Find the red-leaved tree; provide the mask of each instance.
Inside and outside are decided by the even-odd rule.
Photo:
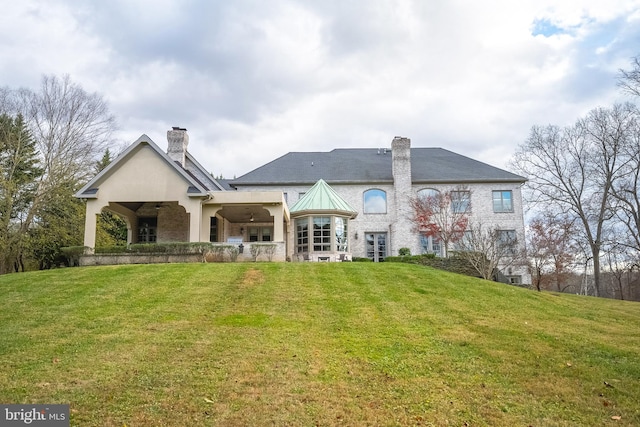
[[[443,245],[445,257],[449,254],[449,246],[463,238],[468,226],[471,209],[470,197],[472,193],[465,187],[460,187],[453,190],[443,191],[430,190],[419,193],[417,197],[411,198],[411,204],[413,211],[412,221],[417,231],[425,236],[439,240]]]
[[[556,290],[561,292],[565,290],[567,280],[571,274],[571,267],[574,261],[575,248],[573,238],[576,233],[574,221],[566,217],[545,213],[531,220],[529,224],[527,249],[531,267],[533,284],[537,290],[546,289]]]

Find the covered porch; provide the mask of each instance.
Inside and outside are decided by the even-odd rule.
[[[235,245],[244,250],[239,260],[256,258],[254,252],[266,247],[259,244],[270,244],[275,247],[275,253],[263,254],[257,256],[274,261],[283,261],[290,255],[287,251],[287,235],[290,219],[290,215],[282,192],[217,192],[208,194],[207,198],[190,198],[182,201],[174,200],[112,201],[100,203],[98,198],[87,200],[84,245],[94,252],[98,217],[102,211],[109,211],[123,218],[127,226],[127,244],[145,243],[196,242],[210,242],[215,245]]]
[[[260,247],[259,243],[273,243],[276,247],[276,252],[273,256],[273,261],[285,261],[290,255],[287,240],[291,218],[283,193],[278,191],[260,192],[229,192],[212,193],[209,199],[203,202],[200,241],[216,242],[222,244],[242,244],[245,251],[250,251],[252,246],[256,248]]]
[[[117,215],[125,221],[127,228],[127,244],[142,243],[197,242],[200,234],[199,222],[193,222],[192,218],[199,218],[200,212],[200,199],[174,200],[109,201],[105,203],[96,198],[86,200],[86,208],[84,244],[92,253],[96,245],[96,235],[99,215],[105,210]]]

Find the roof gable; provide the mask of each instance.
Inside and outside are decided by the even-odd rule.
[[[99,190],[100,184],[104,182],[130,159],[142,148],[148,148],[158,156],[160,160],[178,175],[184,179],[188,185],[187,192],[190,196],[203,196],[207,195],[207,188],[192,175],[186,171],[179,165],[168,157],[147,135],[143,134],[107,166],[95,176],[76,193],[74,197],[81,198],[97,198]]]
[[[341,197],[322,179],[316,182],[311,189],[290,208],[290,212],[293,214],[312,211],[335,211],[347,214],[354,217],[358,212],[354,209]]]

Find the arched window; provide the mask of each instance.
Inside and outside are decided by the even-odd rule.
[[[418,201],[421,207],[424,209],[435,213],[440,212],[443,206],[442,206],[445,201],[441,196],[440,191],[430,188],[426,188],[418,191]]]
[[[382,190],[378,189],[372,189],[364,192],[364,214],[383,214],[387,212],[387,203],[386,192]]]
[[[432,197],[432,198],[437,196],[441,193],[438,190],[430,188],[426,188],[418,191],[418,197],[421,198],[427,198]]]

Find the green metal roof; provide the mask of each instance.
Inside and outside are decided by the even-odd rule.
[[[315,183],[312,188],[289,209],[292,214],[313,211],[335,211],[355,217],[358,212],[354,209],[342,198],[321,178]]]

